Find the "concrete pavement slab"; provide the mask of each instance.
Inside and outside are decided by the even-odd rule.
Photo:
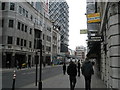
[[[60,74],[59,75],[46,79],[42,81],[42,85],[43,83],[42,87],[45,88],[69,88],[70,86],[69,77],[66,73],[66,75]],[[101,79],[99,78],[95,75],[92,76],[91,87],[94,88],[106,88],[106,87]],[[81,76],[76,78],[77,80],[76,87],[74,88],[85,88],[85,84],[84,77],[82,74]],[[22,88],[37,88],[34,83],[29,85],[28,85]]]

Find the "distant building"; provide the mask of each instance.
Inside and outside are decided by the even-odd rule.
[[[75,51],[69,48],[68,51],[69,51],[69,55],[75,55],[74,51],[75,53]]]
[[[76,53],[76,57],[81,60],[84,61],[85,60],[86,48],[83,46],[77,46],[75,51]]]

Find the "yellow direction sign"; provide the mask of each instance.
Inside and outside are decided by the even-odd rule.
[[[90,14],[87,14],[87,23],[91,23],[100,22],[101,21],[100,18],[100,13],[94,13]]]

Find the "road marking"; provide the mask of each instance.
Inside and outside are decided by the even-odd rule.
[[[22,75],[24,75],[27,74],[25,75],[30,74],[34,74],[36,72],[29,72],[27,73],[22,73]]]

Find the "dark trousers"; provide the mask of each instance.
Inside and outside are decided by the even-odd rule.
[[[85,77],[85,90],[91,90],[91,76],[87,77]]]
[[[10,68],[10,64],[8,62],[6,65],[7,68]]]
[[[78,77],[80,77],[80,69],[78,69]]]
[[[70,82],[70,90],[74,90],[76,83],[76,76],[69,76]]]
[[[63,74],[65,75],[66,74],[66,70],[63,70]]]

